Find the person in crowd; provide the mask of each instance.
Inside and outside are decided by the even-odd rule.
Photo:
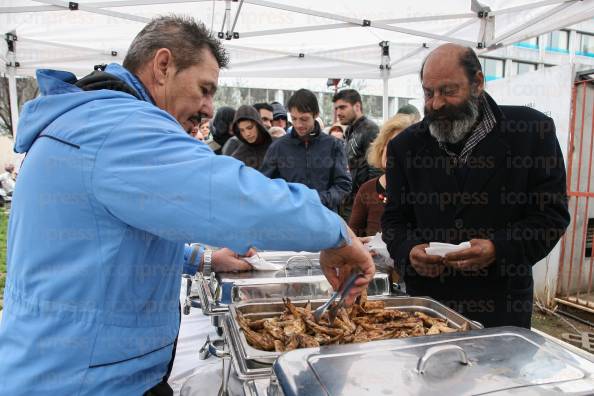
[[[529,107],[499,105],[484,91],[484,77],[478,57],[472,49],[446,43],[432,51],[424,61],[420,76],[425,99],[424,119],[397,135],[388,145],[387,180],[387,203],[382,221],[383,238],[393,259],[404,275],[408,293],[414,296],[428,295],[450,306],[469,318],[480,322],[487,327],[510,325],[530,328],[533,298],[532,266],[548,254],[565,231],[570,219],[567,207],[565,166],[552,119]],[[440,256],[428,254],[425,250],[430,242],[458,243],[470,241],[470,248]]]
[[[205,140],[201,130],[200,126],[196,126],[194,127],[193,127],[190,133],[190,136],[200,141],[204,141]]]
[[[381,231],[381,218],[383,214],[386,201],[386,177],[384,173],[382,175],[369,180],[363,184],[357,193],[353,205],[351,215],[349,221],[349,226],[355,233],[358,237],[372,236]],[[413,116],[402,114],[397,114],[385,123],[382,127],[377,137],[370,146],[367,156],[368,163],[372,166],[385,172],[387,159],[386,154],[387,145],[392,138],[412,124],[414,119]]]
[[[315,120],[319,113],[319,106],[316,96],[310,90],[300,89],[293,94],[288,102],[288,107],[293,123],[292,132],[272,143],[267,153],[260,172],[271,178],[281,178],[289,182],[302,183],[318,192],[321,202],[328,208],[337,212],[340,203],[351,190],[351,182],[347,167],[345,154],[343,146],[339,140],[321,132],[320,124]]]
[[[209,147],[217,154],[222,154],[222,149],[227,141],[232,137],[231,125],[235,114],[235,108],[224,106],[217,109],[214,117],[211,122],[210,129],[213,139],[209,144]]]
[[[4,196],[12,196],[15,187],[16,179],[16,175],[15,168],[14,164],[10,163],[6,163],[4,167],[4,173],[0,174],[0,186],[3,190]]]
[[[241,105],[237,111],[232,126],[235,136],[239,139],[241,143],[235,151],[230,156],[244,162],[248,166],[257,169],[261,168],[265,155],[273,139],[263,124],[258,111],[253,106],[247,105]]]
[[[246,255],[251,249],[320,251],[321,268],[332,286],[337,289],[352,271],[364,271],[346,301],[351,304],[372,278],[375,271],[371,257],[341,218],[321,204],[318,194],[304,186],[268,178],[234,158],[216,155],[205,145],[187,134],[204,118],[211,118],[220,69],[228,64],[226,51],[201,22],[173,15],[152,19],[133,40],[121,66],[113,63],[79,80],[70,71],[38,70],[37,79],[42,96],[24,105],[15,139],[15,151],[26,154],[14,192],[7,241],[7,273],[0,330],[0,387],[5,395],[53,394],[58,395],[172,395],[167,381],[180,321],[179,301],[181,272],[192,274],[199,270],[208,276],[215,260],[240,261],[234,254]],[[205,253],[200,265],[183,265],[184,243],[192,241],[229,248]]]
[[[272,102],[271,105],[273,109],[273,115],[272,126],[282,127],[286,132],[289,127],[287,112],[285,108],[281,103],[277,102]]]
[[[329,135],[330,135],[340,140],[344,140],[344,138],[345,126],[339,123],[335,123],[330,127],[328,131]]]
[[[201,133],[203,137],[203,141],[208,144],[212,139],[212,137],[210,131],[210,120],[208,119],[202,119],[199,125],[199,128]]]
[[[345,139],[347,154],[347,158],[352,180],[352,191],[346,198],[341,209],[341,213],[345,220],[349,218],[353,202],[357,192],[361,185],[368,180],[381,175],[381,171],[372,167],[367,163],[366,154],[372,141],[376,138],[379,132],[378,125],[364,115],[364,111],[360,94],[355,89],[345,89],[336,93],[332,100],[337,118],[340,123],[348,126],[345,132]]]
[[[419,122],[421,119],[421,115],[419,111],[414,105],[410,104],[407,104],[402,106],[398,109],[397,114],[403,114],[412,116],[413,123]]]
[[[283,128],[279,127],[271,127],[268,131],[272,138],[276,139],[282,137],[286,135],[286,131]]]
[[[258,111],[258,112],[262,121],[262,123],[268,131],[272,127],[273,113],[273,108],[270,104],[266,103],[257,103],[252,106]]]

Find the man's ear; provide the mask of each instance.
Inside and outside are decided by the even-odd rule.
[[[356,112],[361,112],[362,114],[362,106],[361,102],[356,102],[353,107],[354,107]]]
[[[153,73],[155,80],[156,84],[160,85],[164,85],[166,81],[168,75],[175,72],[175,67],[173,63],[173,58],[170,50],[166,48],[159,48],[156,52],[153,58]]]
[[[482,93],[484,89],[484,85],[485,81],[483,72],[478,70],[475,76],[475,80],[473,85],[476,87],[477,93],[478,94]]]

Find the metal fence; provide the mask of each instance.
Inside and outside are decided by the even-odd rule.
[[[574,85],[572,95],[572,106],[569,144],[567,156],[567,185],[571,222],[562,241],[560,257],[559,276],[557,284],[557,302],[594,313],[592,245],[594,230],[594,184],[593,180],[594,124],[594,80],[588,78],[582,79],[578,78]]]

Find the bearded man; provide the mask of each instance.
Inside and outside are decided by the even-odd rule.
[[[499,106],[484,90],[484,78],[478,58],[472,49],[446,43],[432,51],[425,60],[421,69],[421,78],[425,99],[425,118],[398,135],[388,146],[387,185],[387,204],[382,221],[383,237],[398,270],[403,272],[408,294],[431,296],[487,327],[507,325],[530,327],[533,297],[532,266],[551,252],[569,223],[566,195],[566,174],[562,155],[556,136],[553,120],[534,109],[516,106]],[[427,254],[428,242],[460,243],[470,241],[470,248],[442,256]]]

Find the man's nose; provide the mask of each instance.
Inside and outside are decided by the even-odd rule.
[[[433,110],[440,110],[445,104],[444,98],[440,96],[442,95],[435,95],[432,99],[431,106]]]
[[[209,99],[207,99],[202,107],[202,111],[201,111],[204,116],[204,118],[212,118],[214,113],[214,106],[213,101],[210,97]]]

